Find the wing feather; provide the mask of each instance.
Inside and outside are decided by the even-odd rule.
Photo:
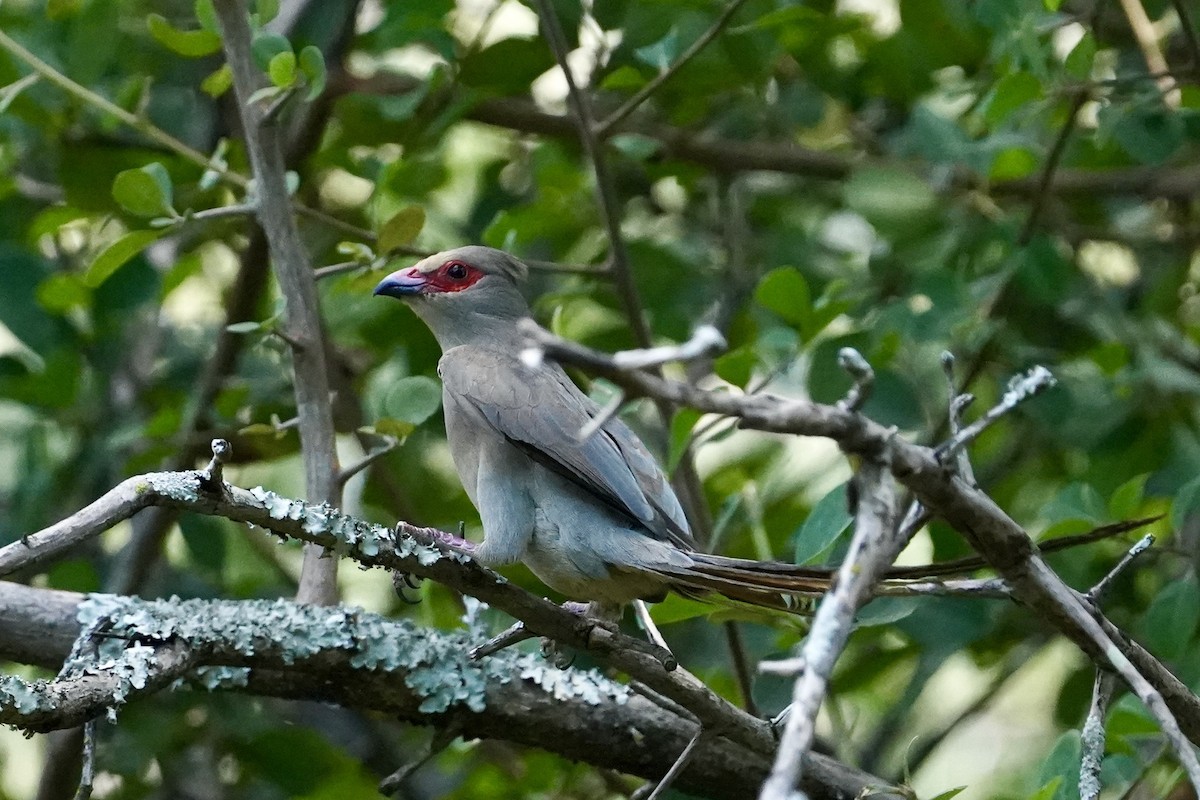
[[[472,404],[489,424],[535,461],[578,485],[602,502],[639,524],[650,536],[669,541],[687,551],[695,548],[679,503],[660,468],[633,432],[622,421],[613,419],[585,441],[578,439],[578,432],[601,411],[598,406],[580,391],[557,365],[528,366],[515,355],[491,349],[456,347],[445,352],[438,366],[446,390]]]

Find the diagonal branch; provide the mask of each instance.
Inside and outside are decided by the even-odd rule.
[[[870,459],[889,453],[891,473],[927,508],[958,530],[1005,581],[1014,598],[1030,608],[1032,613],[1070,639],[1096,663],[1112,666],[1150,709],[1186,765],[1196,760],[1174,735],[1181,731],[1194,742],[1200,742],[1200,699],[1155,657],[1123,635],[1100,611],[1053,572],[1025,531],[978,488],[947,469],[934,449],[902,441],[894,432],[857,413],[817,403],[762,394],[742,395],[709,391],[640,371],[618,369],[607,356],[554,336],[533,326],[524,326],[525,334],[551,358],[583,367],[614,382],[632,396],[654,396],[702,411],[739,418],[743,427],[773,432],[825,437],[835,440],[846,453]]]
[[[803,758],[814,742],[816,718],[824,698],[834,666],[849,639],[855,613],[871,597],[873,587],[908,541],[895,518],[895,492],[884,464],[876,460],[866,460],[857,474],[858,496],[855,530],[845,559],[839,569],[833,586],[821,601],[800,653],[803,668],[795,681],[791,704],[773,767],[759,794],[760,800],[787,800],[792,797],[798,779],[802,774]]]
[[[672,64],[647,83],[607,117],[595,125],[595,134],[602,139],[618,124],[622,121],[672,77],[686,64],[709,44],[726,26],[732,17],[744,4],[746,0],[732,0],[711,27],[699,38]]]

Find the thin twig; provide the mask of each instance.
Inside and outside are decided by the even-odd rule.
[[[1079,783],[1080,800],[1098,800],[1102,789],[1100,776],[1105,746],[1105,721],[1108,704],[1115,690],[1115,676],[1107,670],[1098,668],[1096,672],[1090,708],[1081,733],[1082,754]]]
[[[222,37],[222,45],[230,67],[247,149],[255,179],[259,221],[268,239],[276,273],[285,301],[285,330],[281,331],[292,345],[291,352],[295,377],[294,384],[307,492],[313,501],[340,505],[341,490],[321,316],[312,268],[292,212],[279,133],[273,124],[264,124],[263,110],[250,100],[266,81],[254,62],[251,47],[251,34],[246,9],[239,0],[215,0],[214,6]],[[323,550],[306,546],[298,598],[302,603],[331,604],[337,601],[336,559],[323,558]]]
[[[830,590],[822,599],[801,649],[804,667],[795,682],[790,712],[787,716],[772,769],[759,794],[760,800],[787,800],[792,797],[797,781],[802,774],[802,760],[814,741],[816,716],[826,694],[832,670],[850,635],[854,614],[871,595],[872,588],[885,569],[897,556],[906,542],[894,517],[895,492],[889,475],[881,462],[869,459],[864,461],[856,477],[859,484],[859,499],[854,533],[845,559]]]
[[[635,793],[633,797],[646,800],[658,800],[670,787],[678,776],[691,760],[695,753],[697,747],[705,736],[705,729],[700,727],[668,771],[649,794],[643,795],[639,792]]]
[[[511,646],[538,636],[528,629],[523,621],[518,621],[511,626],[497,635],[480,644],[469,651],[469,657],[474,660],[478,660]]]
[[[858,411],[869,398],[874,385],[874,372],[870,365],[862,355],[855,349],[851,347],[842,347],[837,354],[837,363],[853,380],[853,384],[844,398],[838,401],[838,407],[847,411]]]
[[[83,733],[83,738],[80,779],[78,788],[74,800],[89,800],[93,791],[95,771],[96,743],[96,720],[90,719],[82,725]]]
[[[943,463],[972,441],[988,427],[998,419],[1011,411],[1022,402],[1055,385],[1056,381],[1051,373],[1045,367],[1035,366],[1024,374],[1015,376],[1009,382],[1007,389],[999,402],[988,411],[983,417],[960,431],[934,450]]]
[[[710,28],[699,38],[672,64],[648,82],[606,118],[595,125],[595,135],[602,139],[606,137],[616,125],[622,121],[709,44],[725,27],[733,16],[744,4],[746,0],[733,0],[726,8]]]
[[[1085,594],[1087,600],[1095,604],[1099,604],[1115,579],[1128,568],[1133,561],[1152,546],[1156,537],[1152,534],[1147,534],[1130,548],[1116,565],[1098,582]]]
[[[373,449],[356,463],[341,470],[338,476],[338,483],[343,486],[353,477],[363,470],[367,468],[384,456],[394,450],[400,443],[399,439],[387,436],[383,445]]]
[[[244,190],[249,186],[249,178],[216,162],[209,156],[193,148],[154,125],[146,119],[124,109],[60,72],[0,30],[0,46],[44,78],[73,96],[109,115],[180,157],[206,170],[214,172],[224,181]],[[289,199],[289,203],[299,215],[308,217],[358,239],[374,241],[374,234],[323,212]]]
[[[1035,230],[1047,198],[1050,196],[1053,178],[1064,153],[1068,139],[1076,127],[1080,110],[1090,95],[1087,90],[1079,90],[1072,95],[1069,104],[1067,117],[1052,146],[1039,177],[1029,213],[1021,232],[1018,237],[1018,242],[1023,245],[1029,242]]]
[[[1150,72],[1155,73],[1165,73],[1170,70],[1159,43],[1154,26],[1140,0],[1119,0],[1122,9],[1139,48]],[[1181,94],[1177,83],[1172,77],[1162,77],[1157,82],[1167,108],[1178,109],[1181,99]]]

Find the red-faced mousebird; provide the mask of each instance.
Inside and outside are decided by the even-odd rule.
[[[523,561],[542,582],[571,599],[589,601],[596,616],[611,617],[625,604],[638,599],[658,602],[670,589],[694,598],[719,594],[734,601],[785,611],[798,611],[829,586],[828,572],[779,563],[742,560],[698,552],[679,502],[666,477],[637,435],[619,419],[611,418],[583,440],[579,433],[602,411],[554,362],[528,363],[520,356],[527,345],[517,323],[531,314],[520,288],[527,266],[506,252],[480,246],[466,246],[433,255],[384,279],[374,293],[404,299],[431,330],[444,352],[439,362],[448,443],[457,472],[483,523],[484,540],[471,550],[478,562],[494,567]]]

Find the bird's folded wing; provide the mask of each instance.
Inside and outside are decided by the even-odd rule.
[[[688,551],[694,548],[682,511],[661,470],[631,430],[618,420],[612,420],[584,440],[578,434],[600,411],[556,365],[527,366],[514,354],[488,349],[457,347],[445,352],[438,366],[446,391],[474,406],[493,428],[539,463],[580,486],[602,502],[640,524],[650,536],[666,540]]]

